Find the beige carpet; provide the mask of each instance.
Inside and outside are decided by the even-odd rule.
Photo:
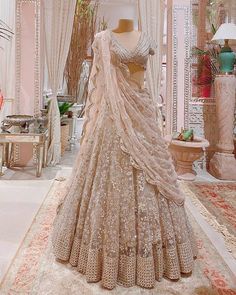
[[[25,295],[30,294],[45,295],[49,294],[58,295],[96,295],[105,294],[144,295],[148,294],[163,295],[177,294],[186,295],[198,294],[205,295],[209,294],[230,295],[236,295],[236,284],[235,277],[204,233],[190,214],[189,217],[196,235],[198,243],[199,254],[195,264],[193,275],[190,277],[184,277],[177,282],[172,282],[164,279],[160,282],[156,283],[156,287],[151,290],[146,290],[136,287],[126,289],[120,286],[113,290],[109,291],[102,289],[99,284],[87,284],[85,278],[70,266],[61,264],[55,261],[51,249],[50,234],[56,213],[56,209],[61,199],[60,195],[66,185],[65,181],[55,181],[53,186],[36,217],[19,250],[1,286],[0,293],[2,295],[20,294]]]
[[[206,221],[220,233],[221,233],[225,241],[226,246],[235,258],[236,260],[236,182],[182,182],[182,188],[186,195],[191,201],[200,213],[202,214]]]

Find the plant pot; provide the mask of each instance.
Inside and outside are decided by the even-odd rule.
[[[69,124],[62,124],[61,127],[61,154],[62,156],[67,148],[68,148],[69,144]]]
[[[77,139],[80,139],[82,135],[83,126],[84,122],[84,118],[77,118],[76,133],[76,134]]]
[[[205,84],[207,85],[202,85],[199,87],[200,97],[204,97],[207,98],[211,97],[211,89],[212,85],[210,84]]]
[[[70,118],[74,117],[73,116],[73,112],[72,111],[68,111],[67,113],[67,117]]]

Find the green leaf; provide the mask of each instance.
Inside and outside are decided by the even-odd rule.
[[[61,102],[58,103],[60,115],[63,116],[67,111],[68,113],[68,111],[73,105],[73,103],[67,103],[69,102],[59,103]]]

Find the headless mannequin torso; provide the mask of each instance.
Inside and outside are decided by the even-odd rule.
[[[117,39],[120,44],[125,48],[130,51],[133,51],[136,47],[139,41],[140,36],[142,32],[136,31],[134,29],[134,24],[133,20],[127,19],[119,19],[119,24],[117,28],[113,30],[113,33]],[[128,63],[127,65],[129,69],[132,81],[133,80],[134,81],[142,88],[144,84],[144,69],[140,66],[134,63]]]

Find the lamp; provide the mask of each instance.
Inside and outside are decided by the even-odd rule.
[[[215,34],[212,39],[212,41],[218,43],[222,40],[224,40],[225,41],[224,46],[221,50],[220,55],[219,53],[220,69],[221,73],[232,73],[233,71],[236,56],[235,54],[229,46],[229,40],[236,40],[236,25],[232,23],[223,23],[219,28]]]

